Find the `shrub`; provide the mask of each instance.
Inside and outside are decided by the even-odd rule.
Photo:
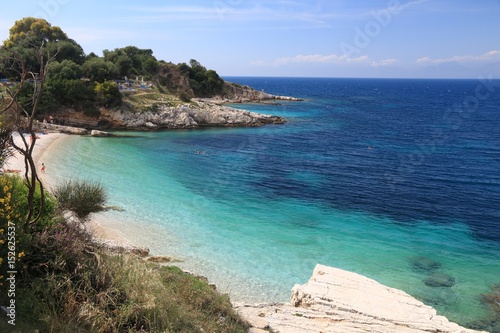
[[[218,293],[204,281],[173,267],[164,267],[148,264],[129,254],[121,255],[111,254],[91,241],[88,233],[77,224],[61,223],[46,230],[35,237],[33,246],[36,250],[30,260],[30,275],[26,283],[29,289],[22,289],[24,293],[20,300],[28,300],[33,305],[23,313],[24,317],[32,319],[40,330],[61,333],[68,332],[154,332],[199,333],[206,332],[233,333],[246,332],[247,326],[232,308],[229,298]]]
[[[90,214],[104,210],[107,199],[107,195],[106,191],[101,184],[89,181],[73,180],[68,180],[54,189],[53,193],[57,200],[57,204],[60,211],[72,211],[80,221],[84,221]]]
[[[122,97],[117,84],[113,82],[106,81],[102,83],[96,83],[95,88],[95,93],[97,94],[98,100],[100,104],[106,107],[112,107],[119,106],[122,102]]]
[[[30,237],[23,232],[23,215],[21,209],[22,199],[15,190],[16,182],[20,182],[19,177],[4,176],[0,176],[0,300],[1,304],[7,304],[4,298],[8,295],[7,291],[9,286],[6,280],[9,276],[7,276],[7,271],[21,271],[22,260],[29,250]]]

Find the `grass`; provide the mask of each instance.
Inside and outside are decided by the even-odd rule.
[[[33,241],[33,252],[26,263],[30,271],[24,275],[18,286],[16,299],[18,310],[15,330],[4,322],[0,322],[0,332],[22,332],[79,333],[118,333],[125,332],[200,333],[205,332],[230,333],[247,332],[248,326],[235,312],[227,295],[220,294],[204,280],[186,273],[176,267],[148,263],[130,254],[113,254],[90,241],[90,236],[80,225],[61,223],[36,235]]]
[[[63,211],[72,211],[79,220],[84,220],[92,213],[101,211],[105,209],[105,204],[107,200],[107,192],[100,183],[84,180],[68,180],[57,186],[53,191],[53,195],[57,198],[59,208]]]
[[[155,111],[158,105],[164,105],[168,107],[179,107],[186,103],[179,100],[179,98],[171,94],[166,93],[162,93],[155,91],[149,92],[142,92],[131,94],[127,93],[123,95],[123,100],[124,104],[129,104],[134,110],[149,111]]]

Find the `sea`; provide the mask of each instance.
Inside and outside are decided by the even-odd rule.
[[[304,101],[230,105],[236,108],[285,117],[286,124],[246,128],[213,128],[148,132],[120,132],[124,137],[103,138],[70,136],[46,158],[47,172],[56,182],[75,178],[100,182],[109,192],[108,204],[122,209],[98,214],[105,225],[150,248],[152,254],[168,255],[180,260],[176,265],[207,278],[236,302],[288,302],[293,285],[306,283],[317,263],[358,273],[391,287],[400,289],[433,307],[441,314],[462,325],[478,327],[479,323],[493,323],[495,316],[482,297],[500,284],[500,81],[486,78],[469,80],[225,77],[229,81],[277,95],[299,97]]]

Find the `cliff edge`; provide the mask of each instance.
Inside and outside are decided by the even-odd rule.
[[[315,268],[312,276],[306,284],[293,286],[290,303],[263,304],[251,305],[236,305],[237,310],[253,327],[249,332],[310,333],[350,332],[411,333],[423,332],[450,333],[466,333],[479,332],[462,327],[437,314],[435,309],[417,300],[403,291],[385,286],[373,280],[358,274],[318,264]]]

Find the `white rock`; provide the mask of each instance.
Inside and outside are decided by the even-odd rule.
[[[352,332],[392,332],[415,333],[419,332],[464,333],[479,332],[464,328],[437,314],[435,309],[422,303],[403,291],[385,286],[373,280],[358,274],[322,265],[317,265],[310,280],[305,285],[295,285],[292,290],[291,304],[277,304],[243,305],[237,306],[237,311],[257,329],[271,329],[275,332],[285,333]]]
[[[91,136],[102,137],[106,137],[111,136],[111,133],[103,131],[96,130],[92,130],[90,134]]]

